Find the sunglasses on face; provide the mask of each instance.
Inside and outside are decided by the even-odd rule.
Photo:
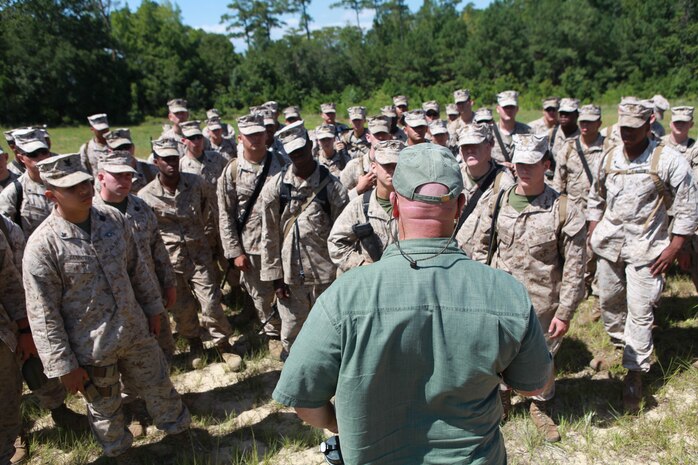
[[[24,154],[29,158],[37,158],[42,156],[46,156],[50,153],[48,149],[40,149],[33,152],[28,153]]]
[[[196,141],[203,139],[203,136],[201,135],[196,135],[188,137],[187,138],[188,140],[193,142]]]

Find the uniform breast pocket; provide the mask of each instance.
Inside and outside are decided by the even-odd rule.
[[[97,271],[98,265],[95,259],[91,257],[87,257],[84,259],[71,259],[65,262],[63,267],[64,277],[70,286],[89,286],[93,279],[93,277]]]
[[[650,176],[635,176],[630,185],[632,185],[632,198],[637,199],[638,202],[643,203],[651,202],[655,200],[658,194],[657,189],[655,184]]]
[[[557,243],[557,238],[554,231],[537,231],[536,234],[529,235],[526,242],[529,244],[529,253],[533,259],[539,262],[549,264],[557,261],[558,252]]]

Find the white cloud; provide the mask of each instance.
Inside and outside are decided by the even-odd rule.
[[[222,24],[218,23],[220,24],[215,24],[211,25],[209,24],[197,26],[193,27],[198,28],[210,33],[226,34],[227,33],[225,24]]]

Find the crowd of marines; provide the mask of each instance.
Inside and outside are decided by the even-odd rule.
[[[93,136],[74,154],[54,155],[48,131],[37,126],[4,133],[15,160],[0,151],[0,305],[0,394],[7,406],[0,422],[0,465],[22,463],[29,453],[19,417],[23,379],[59,427],[78,431],[90,428],[107,456],[127,464],[133,438],[147,432],[135,405],[142,398],[150,421],[176,440],[190,431],[191,416],[169,378],[178,337],[186,341],[190,366],[200,368],[205,348],[213,348],[234,371],[243,367],[244,344],[231,343],[235,322],[224,310],[221,282],[242,293],[271,355],[284,361],[317,297],[345,270],[379,261],[383,250],[397,238],[390,200],[393,173],[405,146],[428,143],[446,146],[461,166],[467,200],[452,239],[473,259],[510,273],[526,286],[553,356],[557,353],[577,308],[586,295],[595,295],[596,311],[614,345],[622,352],[624,408],[634,414],[642,408],[642,375],[651,367],[653,317],[668,268],[676,259],[698,287],[698,203],[695,180],[698,173],[698,150],[688,134],[693,125],[693,106],[672,107],[661,95],[649,100],[624,97],[618,107],[618,123],[602,130],[601,107],[569,98],[543,100],[543,117],[528,124],[517,121],[518,92],[506,90],[497,95],[497,121],[489,108],[476,109],[469,89],[458,89],[442,121],[440,104],[432,100],[411,111],[406,96],[397,96],[375,116],[368,118],[364,106],[348,108],[349,126],[338,122],[334,103],[321,104],[322,125],[308,131],[297,106],[280,109],[276,102],[266,102],[237,119],[237,131],[213,108],[204,123],[191,119],[185,99],[168,101],[168,124],[153,145],[148,161],[138,160],[129,128],[111,129],[106,113],[87,117]],[[543,393],[530,400],[530,416],[547,442],[561,440],[550,410],[556,383],[552,374]],[[87,400],[87,418],[65,407],[66,394],[80,391]],[[503,383],[499,390],[506,422],[512,391]],[[610,363],[596,356],[591,365],[600,370]],[[669,133],[659,123],[670,110]]]

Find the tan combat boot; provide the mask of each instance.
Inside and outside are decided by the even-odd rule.
[[[190,366],[194,369],[198,369],[203,368],[204,364],[203,360],[204,354],[204,348],[203,343],[200,338],[192,338],[188,340],[190,351],[187,361],[189,366]]]
[[[532,400],[530,407],[530,411],[531,417],[537,429],[541,434],[546,442],[557,442],[562,440],[556,425],[550,415],[550,401],[540,401]]]
[[[227,339],[216,344],[216,348],[220,356],[225,362],[228,366],[233,372],[240,372],[243,368],[243,361],[241,356],[235,353],[233,348]]]
[[[623,386],[623,404],[626,412],[633,415],[639,413],[642,399],[642,377],[641,379],[642,372],[638,371],[628,371],[624,379]]]
[[[10,462],[11,465],[16,465],[24,463],[28,460],[29,454],[29,446],[24,431],[21,431],[19,436],[16,439],[14,443],[15,452],[13,456],[11,457]]]

